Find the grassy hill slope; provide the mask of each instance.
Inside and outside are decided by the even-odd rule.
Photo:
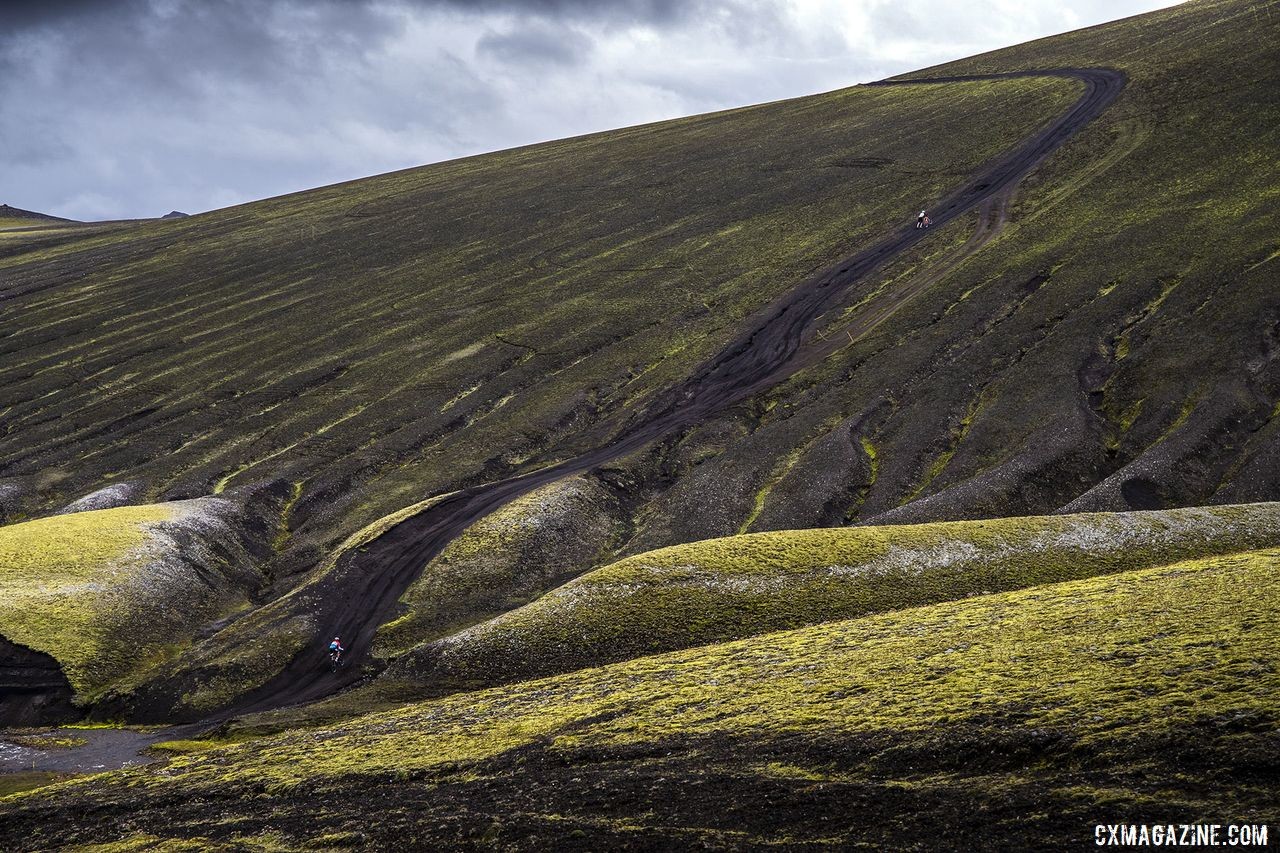
[[[289,520],[298,552],[289,565],[306,568],[353,530],[415,501],[571,453],[582,430],[636,406],[724,344],[749,312],[910,214],[917,199],[939,193],[1041,125],[1074,99],[1076,86],[1060,80],[973,83],[951,89],[855,89],[453,161],[192,217],[55,241],[0,243],[0,279],[7,305],[25,319],[5,338],[0,380],[6,389],[10,430],[0,447],[0,478],[22,489],[34,513],[126,476],[144,483],[147,500],[197,496],[259,481],[282,481],[300,490]],[[942,123],[953,129],[945,143],[923,144]]]
[[[609,474],[654,497],[626,554],[689,540],[753,531],[880,521],[922,521],[1071,511],[1145,509],[1280,498],[1280,289],[1274,206],[1280,190],[1280,108],[1272,95],[1280,81],[1280,18],[1271,4],[1196,2],[922,71],[923,76],[1073,65],[1107,65],[1127,72],[1130,85],[1106,113],[1028,178],[985,246],[957,264],[948,253],[969,234],[963,227],[884,273],[886,289],[923,277],[928,289],[854,342],[843,331],[858,311],[831,317],[825,340],[813,348],[814,366],[759,397]]]
[[[191,642],[198,631],[213,621],[248,606],[250,597],[265,581],[258,568],[264,546],[243,534],[247,527],[233,502],[214,498],[78,512],[0,527],[0,639],[54,658],[82,703],[146,674],[148,669]],[[20,713],[7,691],[0,708],[0,723]],[[0,667],[11,664],[12,654],[0,650]]]
[[[809,275],[908,217],[917,197],[953,189],[978,167],[1034,132],[1078,96],[1078,85],[1054,78],[965,83],[943,90],[861,88],[439,164],[185,219],[15,236],[0,246],[0,282],[7,305],[24,318],[3,340],[7,432],[0,441],[0,496],[11,521],[128,484],[131,502],[147,502],[225,493],[286,495],[276,516],[255,521],[282,533],[267,540],[277,553],[262,562],[272,607],[239,619],[164,663],[151,705],[202,713],[260,685],[315,634],[314,598],[341,594],[302,585],[333,562],[333,547],[428,497],[549,463],[592,445],[737,333],[746,317]],[[546,557],[572,563],[536,585],[501,590],[489,615],[528,600],[551,585],[606,559],[629,538],[634,501],[621,490],[593,480],[584,487],[602,502],[626,507],[607,546]],[[946,144],[921,144],[940,123],[954,130]]]
[[[847,334],[863,307],[833,313],[823,333],[806,348],[812,366],[770,391],[586,477],[611,493],[580,511],[580,522],[604,512],[623,533],[611,532],[606,552],[564,548],[549,574],[569,578],[616,559],[679,543],[752,531],[1108,509],[1123,510],[1277,498],[1275,413],[1280,409],[1280,298],[1275,287],[1277,249],[1268,202],[1279,190],[1273,64],[1258,58],[1275,48],[1256,36],[1277,21],[1244,3],[1191,4],[921,73],[930,75],[1076,65],[1119,66],[1132,81],[1113,108],[1027,180],[1007,208],[945,229],[866,286],[862,300],[924,282],[924,290],[861,336]],[[408,595],[389,644],[401,647],[414,635],[433,641],[464,625],[459,618],[439,619],[440,581],[428,567],[432,596]],[[589,632],[576,666],[629,653],[596,634]],[[511,638],[513,670],[548,659]],[[674,627],[654,647],[684,646]],[[423,674],[421,662],[406,661],[392,672]],[[500,665],[462,655],[474,671]],[[965,256],[976,228],[985,241]],[[473,608],[477,623],[493,612]],[[518,605],[519,596],[491,596]]]
[[[421,695],[514,681],[779,630],[977,595],[1148,567],[1182,560],[1280,545],[1280,504],[1255,505],[1113,514],[1092,514],[754,534],[680,545],[634,556],[584,575],[525,606],[438,640],[431,637],[384,672],[370,694]],[[441,587],[430,567],[419,585],[431,590],[433,601],[448,601],[456,589]],[[411,587],[407,599],[422,598],[427,590]],[[403,635],[405,626],[397,622],[385,630]],[[348,707],[353,697],[341,697],[338,705]],[[454,577],[454,588],[469,584]]]
[[[437,164],[178,220],[8,231],[0,242],[0,298],[10,322],[0,338],[0,506],[9,522],[46,514],[82,496],[125,485],[137,504],[219,494],[256,503],[269,554],[259,559],[264,606],[170,657],[160,694],[203,711],[259,685],[317,634],[317,597],[342,600],[338,543],[356,544],[439,496],[562,460],[595,445],[747,327],[755,312],[826,265],[874,242],[1072,104],[1080,88],[1058,78],[857,88]],[[1273,204],[1277,189],[1277,17],[1241,0],[1206,0],[930,70],[929,74],[1106,65],[1124,70],[1131,83],[1101,118],[1032,173],[1015,196],[938,230],[835,308],[803,352],[807,370],[703,422],[581,476],[560,520],[564,547],[524,536],[551,513],[545,500],[515,502],[491,520],[508,562],[485,563],[455,548],[452,567],[489,575],[447,607],[419,586],[381,640],[390,654],[530,601],[550,586],[626,556],[716,536],[810,527],[1252,501],[1280,497],[1280,302]],[[451,585],[447,570],[424,581]],[[899,291],[915,297],[882,308]]]
[[[125,771],[10,798],[0,804],[0,840],[13,849],[119,838],[121,818],[140,836],[227,841],[276,849],[404,844],[559,846],[563,847],[806,844],[933,845],[944,831],[949,846],[1074,847],[1091,843],[1094,823],[1121,820],[1192,822],[1214,814],[1256,824],[1272,818],[1280,639],[1268,602],[1278,594],[1280,552],[1263,550],[997,594],[668,654],[369,715],[332,730],[306,731],[181,757],[161,769]]]

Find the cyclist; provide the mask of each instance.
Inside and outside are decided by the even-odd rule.
[[[922,209],[918,215],[915,228],[920,229],[924,228],[931,224],[928,216],[926,210]]]
[[[345,647],[342,645],[339,637],[335,636],[328,647],[330,658],[335,661],[339,658],[341,654],[345,652]]]

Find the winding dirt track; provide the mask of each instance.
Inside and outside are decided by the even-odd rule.
[[[398,599],[431,559],[471,524],[528,491],[563,477],[585,472],[698,422],[781,381],[835,347],[808,346],[821,316],[841,303],[851,287],[930,235],[907,221],[889,236],[800,285],[756,315],[747,331],[678,386],[671,388],[591,451],[545,469],[460,491],[394,526],[362,548],[342,555],[334,575],[348,579],[317,588],[324,610],[317,616],[324,627],[314,646],[298,655],[275,678],[208,721],[312,701],[338,691],[359,678],[359,665],[379,626],[393,617]],[[1020,72],[883,81],[868,86],[914,85],[1046,76],[1074,79],[1085,83],[1085,92],[1063,115],[1032,137],[988,165],[976,178],[929,207],[935,227],[980,208],[983,214],[979,237],[991,216],[1026,174],[1113,104],[1128,80],[1121,71],[1102,68],[1063,68]],[[926,287],[932,276],[869,301],[848,326],[850,337],[864,335]],[[353,656],[348,668],[332,674],[324,663],[322,650],[333,633],[349,642]],[[971,253],[986,239],[976,239],[967,244]]]

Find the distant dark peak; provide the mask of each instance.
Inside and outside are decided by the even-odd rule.
[[[15,218],[36,220],[43,221],[58,221],[63,222],[74,221],[63,218],[17,208],[11,206],[6,204],[0,204],[0,218],[11,219]]]
[[[185,218],[189,216],[189,214],[175,210],[159,218],[164,219],[174,219]]]

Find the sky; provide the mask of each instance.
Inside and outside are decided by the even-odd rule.
[[[76,219],[155,217],[174,209],[194,213],[391,170],[544,140],[840,88],[1047,35],[1175,4],[1167,0],[765,0],[102,0],[5,0],[0,6],[0,203]]]

